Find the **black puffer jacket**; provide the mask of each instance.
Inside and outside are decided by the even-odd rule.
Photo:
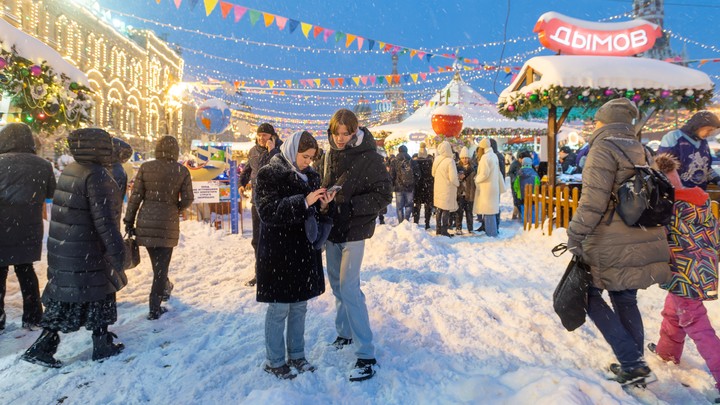
[[[311,168],[307,169],[308,182],[301,180],[281,154],[272,158],[269,164],[260,169],[256,182],[256,194],[255,201],[261,221],[256,267],[257,283],[257,301],[265,302],[293,303],[307,300],[322,294],[325,290],[321,251],[313,248],[305,234],[305,221],[312,212],[312,208],[319,210],[319,203],[309,209],[305,205],[305,196],[320,186],[320,176]]]
[[[24,124],[13,123],[6,126],[0,133],[0,266],[31,263],[40,260],[42,248],[43,230],[42,210],[45,199],[53,196],[56,185],[52,164],[36,155],[34,142],[31,130]]]
[[[328,240],[335,243],[341,243],[351,241],[357,241],[370,238],[374,233],[375,223],[378,213],[392,202],[392,184],[382,157],[377,153],[375,140],[370,132],[365,128],[360,127],[363,135],[358,145],[338,150],[331,135],[329,138],[330,148],[326,171],[327,177],[323,179],[322,186],[342,185],[342,189],[337,194],[331,208],[331,213],[334,223]]]
[[[172,247],[177,246],[179,237],[179,213],[191,205],[194,198],[189,170],[177,162],[179,154],[179,146],[176,138],[169,136],[164,136],[157,142],[155,152],[156,160],[143,163],[137,173],[124,220],[126,225],[134,226],[136,231],[138,245],[152,247]]]
[[[432,170],[433,160],[429,157],[424,158],[418,158],[416,161],[419,173],[419,180],[416,182],[414,190],[414,201],[420,203],[433,204],[434,192],[434,179],[432,175]]]
[[[70,150],[76,161],[65,167],[59,179],[53,202],[52,213],[47,244],[48,254],[48,281],[42,298],[63,302],[91,302],[104,300],[108,294],[117,292],[128,283],[123,270],[124,252],[123,240],[116,221],[115,202],[119,190],[108,169],[111,162],[112,142],[108,133],[100,129],[90,128],[75,131],[67,138]]]
[[[121,163],[128,161],[132,154],[133,150],[129,144],[118,138],[113,138],[113,148],[112,171],[113,178],[116,180],[120,189],[121,203],[127,191],[127,187],[128,177]]]

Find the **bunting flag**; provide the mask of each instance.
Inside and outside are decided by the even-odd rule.
[[[324,31],[324,28],[323,28],[319,26],[315,26],[313,29],[313,34],[314,38],[317,38],[318,35]]]
[[[359,37],[358,35],[357,40],[357,46],[358,50],[361,50],[363,45],[364,39],[363,37]]]
[[[362,76],[360,79],[364,86],[365,85],[367,84],[368,76]]]
[[[385,43],[380,41],[377,42],[378,46],[378,47],[380,51],[384,51],[385,45]]]
[[[355,40],[356,36],[351,34],[346,34],[346,40],[345,47],[348,48],[352,43]]]
[[[315,79],[312,81],[314,81],[317,87],[321,86],[320,85],[321,81],[320,79]]]
[[[266,13],[262,13],[265,25],[265,27],[269,27],[274,22],[275,16],[272,14]]]
[[[259,11],[251,9],[249,9],[249,16],[251,25],[254,26],[260,18],[261,17],[261,13]]]
[[[296,20],[292,19],[290,19],[289,22],[289,26],[288,28],[290,33],[292,34],[296,29],[299,26],[300,22]]]
[[[375,40],[371,39],[368,39],[368,49],[370,52],[373,48],[375,44]]]
[[[301,25],[301,29],[305,37],[308,38],[309,33],[312,27],[312,25],[307,23],[301,22],[300,25]]]
[[[340,86],[343,86],[344,84],[344,78],[341,77],[337,79],[338,82]]]
[[[414,49],[410,51],[410,57],[411,59],[418,53],[416,49],[415,51]]]
[[[274,88],[275,82],[274,80],[268,80],[268,85],[270,88]]]
[[[370,80],[373,85],[376,83],[376,76],[370,76]]]
[[[177,9],[179,9],[182,2],[182,0],[174,0],[174,4],[175,4]]]
[[[218,0],[204,0],[204,4],[206,13],[206,16],[209,16],[218,4]]]
[[[235,5],[234,10],[234,20],[237,24],[240,20],[244,15],[247,11],[247,9],[248,8]]]
[[[199,0],[190,0],[190,4],[191,10],[195,10],[194,9],[196,6]]]
[[[226,19],[229,14],[229,13],[233,8],[233,4],[221,1],[220,3],[222,18]]]
[[[360,77],[352,77],[352,79],[356,86],[359,86],[360,81]]]
[[[329,78],[328,80],[331,86],[334,87],[336,82],[336,79],[332,78]]]
[[[335,40],[336,42],[340,42],[340,40],[346,35],[342,32],[339,32],[339,31],[335,33]]]
[[[290,80],[285,80],[285,82],[287,86],[288,87],[292,87],[292,82],[294,81]]]
[[[410,74],[411,77],[413,81],[413,83],[417,83],[418,75],[417,73],[413,73],[415,74]]]
[[[328,29],[324,29],[323,37],[325,42],[327,42],[329,37],[334,34],[335,31],[333,30]]]
[[[276,25],[277,25],[280,31],[284,30],[285,27],[288,20],[288,18],[279,16],[275,16]]]

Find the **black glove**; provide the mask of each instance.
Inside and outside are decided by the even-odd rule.
[[[581,241],[571,238],[569,238],[567,244],[567,250],[574,255],[579,257],[583,257],[583,249]]]
[[[125,230],[128,235],[128,236],[133,237],[136,235],[135,228],[132,223],[126,223],[125,226]]]

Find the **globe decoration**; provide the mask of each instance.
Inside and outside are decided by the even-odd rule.
[[[454,138],[460,134],[463,128],[463,121],[462,112],[456,107],[448,105],[444,105],[434,110],[431,119],[431,124],[434,131],[441,136]]]
[[[210,99],[201,104],[197,109],[195,114],[196,124],[199,129],[204,132],[214,134],[218,134],[223,132],[229,127],[231,119],[231,111],[226,103],[218,99]]]

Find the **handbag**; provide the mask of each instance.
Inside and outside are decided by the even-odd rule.
[[[584,324],[586,316],[588,304],[588,290],[592,281],[592,277],[590,271],[590,266],[583,261],[581,257],[573,255],[564,273],[553,294],[553,307],[560,319],[562,324],[568,331],[572,331]],[[553,248],[553,253],[557,258],[567,250],[566,244],[561,244]]]
[[[126,233],[124,241],[124,269],[131,269],[136,267],[140,262],[140,254],[139,247],[135,238],[131,236]]]

